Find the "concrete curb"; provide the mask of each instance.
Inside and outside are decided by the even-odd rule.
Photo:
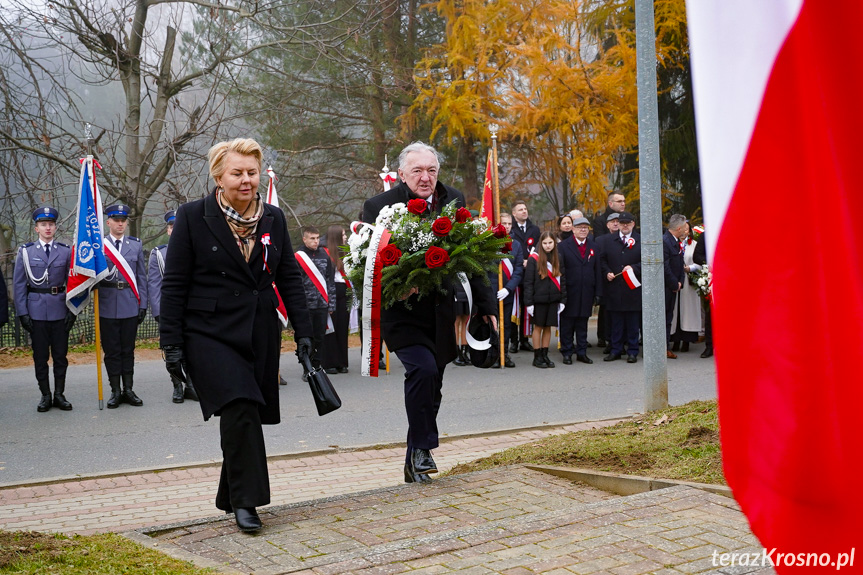
[[[575,481],[580,481],[598,489],[623,496],[657,490],[675,486],[687,486],[730,498],[734,498],[730,488],[722,485],[663,479],[632,475],[624,475],[578,468],[571,468],[537,465],[525,464],[526,468]]]
[[[93,480],[138,474],[166,472],[176,470],[221,466],[221,460],[210,460],[175,465],[144,468],[134,468],[117,471],[46,478],[32,481],[0,483],[0,489],[11,489],[55,484],[71,481]],[[439,438],[441,443],[448,443],[456,441],[481,437],[490,437],[527,432],[537,430],[546,430],[561,429],[574,425],[626,420],[641,414],[628,414],[624,416],[575,422],[559,423],[508,429],[504,429],[455,435],[443,435]],[[332,454],[372,450],[380,450],[405,446],[405,442],[374,444],[346,447],[337,447],[269,455],[267,461],[275,461],[306,458]]]

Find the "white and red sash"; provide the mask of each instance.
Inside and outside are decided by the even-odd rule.
[[[547,261],[548,278],[550,278],[553,284],[557,287],[558,291],[561,291],[560,280],[560,276],[556,276],[552,275],[553,270],[553,266]],[[538,254],[534,252],[528,256],[538,262]]]
[[[299,265],[303,270],[321,295],[326,303],[329,304],[329,301],[325,278],[306,252],[301,249],[296,254],[296,258]],[[327,325],[326,334],[334,333],[334,327],[331,316],[328,312],[327,317]]]
[[[348,288],[352,289],[352,285],[347,275],[344,270],[345,269],[340,269],[337,271],[339,271],[345,283]],[[327,247],[323,247],[324,251],[326,252],[329,257],[330,255],[329,251]]]
[[[512,260],[505,259],[501,261],[503,275],[505,279],[505,283],[511,280],[514,269]],[[513,306],[512,310],[513,318],[517,321],[520,300],[519,297],[519,290],[517,286],[513,291]]]
[[[104,242],[105,253],[107,258],[115,265],[120,274],[130,286],[137,300],[140,305],[140,297],[135,274],[128,262],[120,252],[113,244],[113,238],[109,238],[109,241]]]

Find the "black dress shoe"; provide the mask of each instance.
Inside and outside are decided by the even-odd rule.
[[[516,366],[509,356],[505,354],[505,358],[504,365],[507,368],[515,368]]]
[[[608,362],[617,360],[621,359],[621,354],[614,354],[610,353],[604,357],[603,360],[604,361]]]
[[[412,470],[415,474],[420,474],[437,473],[438,470],[429,450],[416,448],[413,448],[410,459]]]
[[[606,340],[599,338],[597,346],[599,347],[603,347],[603,348],[607,346],[607,344]]]
[[[343,374],[348,373],[349,371],[348,367],[338,367],[337,369],[338,373]]]
[[[573,363],[571,357],[572,356],[563,356],[563,361],[562,359],[563,364],[567,365],[571,365]]]
[[[46,394],[43,394],[42,398],[39,403],[37,407],[37,412],[47,412],[52,406],[52,397],[50,393]]]
[[[428,483],[432,481],[428,474],[422,473],[414,473],[410,468],[409,464],[406,463],[404,469],[405,483]]]
[[[627,363],[636,363],[637,361],[637,357],[634,355],[628,355],[627,359]]]
[[[518,353],[519,349],[518,343],[511,343],[509,347],[509,352],[513,354]]]
[[[238,508],[234,509],[236,523],[240,530],[244,532],[253,532],[261,529],[262,523],[255,508]]]
[[[327,368],[324,370],[326,374],[334,375],[338,373],[337,369],[335,368]]]
[[[519,347],[521,350],[530,351],[534,351],[534,347],[532,345],[528,340],[525,340],[520,343]]]
[[[611,345],[609,344],[603,349],[603,353],[607,354],[611,353]]]
[[[63,393],[54,392],[53,406],[65,411],[68,411],[74,409],[71,403],[67,401],[63,394]]]
[[[714,355],[713,348],[711,347],[706,347],[705,349],[700,355],[701,358],[708,358],[713,356]]]
[[[588,357],[589,356],[583,355],[578,355],[577,357],[577,361],[587,364],[593,364],[593,360]]]

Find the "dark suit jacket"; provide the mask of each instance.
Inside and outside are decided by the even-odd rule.
[[[219,413],[224,406],[237,398],[258,402],[262,423],[279,423],[278,379],[280,344],[280,326],[276,313],[278,301],[272,286],[274,281],[285,304],[295,337],[311,337],[312,330],[299,269],[292,249],[284,214],[279,208],[266,204],[257,231],[257,239],[248,264],[243,258],[214,195],[210,194],[206,198],[183,205],[177,211],[173,232],[170,238],[162,286],[160,323],[161,345],[184,345],[190,373],[197,390],[204,419]],[[271,237],[267,250],[267,270],[264,265],[264,247],[260,240],[266,233]]]
[[[559,258],[566,275],[567,302],[562,315],[569,317],[591,317],[594,298],[602,295],[602,277],[600,259],[600,249],[597,243],[589,237],[586,241],[586,250],[583,259],[579,250],[577,240],[573,237],[558,243]]]
[[[391,307],[381,310],[381,331],[388,348],[394,350],[414,345],[424,345],[435,354],[437,365],[442,367],[457,357],[457,350],[454,325],[455,319],[454,292],[452,284],[443,286],[447,294],[435,294],[419,300],[414,294],[404,302],[398,302]],[[407,184],[400,184],[366,201],[363,207],[363,221],[373,224],[382,207],[398,203],[406,203],[412,196]],[[496,314],[492,301],[490,290],[481,278],[471,278],[472,296],[480,316]],[[438,211],[451,202],[456,201],[456,207],[465,207],[464,196],[457,190],[438,182],[436,190]],[[411,286],[406,286],[406,292]]]
[[[641,281],[641,246],[640,235],[634,231],[631,236],[636,242],[630,249],[624,245],[619,233],[608,235],[608,239],[604,241],[601,251],[602,280],[604,284],[603,291],[603,299],[607,309],[611,311],[642,311],[642,288],[630,289],[623,275],[619,275],[610,282],[606,279],[607,273],[620,274],[626,265],[631,266],[637,278]]]
[[[702,233],[693,251],[693,262],[703,266],[707,264],[706,249],[706,236]]]
[[[676,291],[678,282],[682,285],[686,280],[684,269],[684,260],[683,251],[680,247],[680,242],[668,230],[663,235],[663,247],[664,265],[665,287],[665,291]]]
[[[523,233],[513,217],[512,229],[510,234],[512,238],[519,241],[523,248],[523,259],[522,264],[526,261],[529,256],[532,249],[539,249],[539,238],[541,234],[539,227],[532,223],[530,219],[526,219],[526,232]]]

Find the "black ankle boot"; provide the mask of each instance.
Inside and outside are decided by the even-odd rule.
[[[184,401],[183,382],[175,377],[170,377],[173,385],[173,389],[172,402],[177,404],[185,402]]]
[[[548,352],[549,348],[545,347],[547,348],[542,348],[542,357],[545,362],[546,366],[549,368],[555,368],[555,364],[551,361],[548,355],[549,351]]]
[[[112,409],[117,408],[121,402],[120,375],[108,375],[111,391],[111,396],[107,403],[107,408]]]
[[[463,351],[463,346],[457,346],[457,358],[453,361],[454,365],[459,366],[465,366],[468,364],[464,356]]]
[[[536,348],[534,351],[534,355],[533,366],[538,368],[542,368],[544,369],[548,367],[546,364],[544,359],[542,355],[542,349]]]
[[[65,411],[73,410],[73,405],[64,398],[65,384],[65,376],[61,378],[55,376],[55,388],[53,402],[53,406]]]
[[[121,395],[121,400],[126,403],[133,406],[143,406],[143,401],[133,392],[133,374],[122,374],[123,386],[123,391]]]

